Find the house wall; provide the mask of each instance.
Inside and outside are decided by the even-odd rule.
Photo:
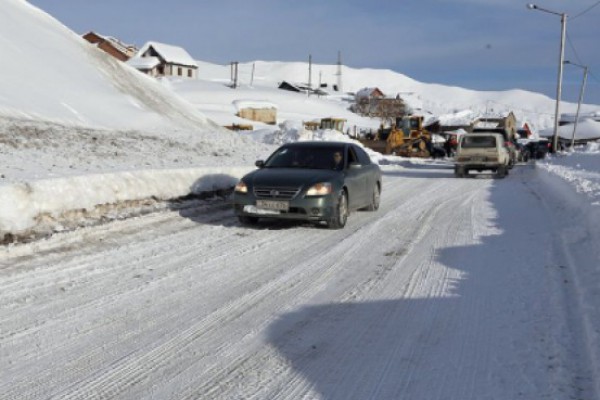
[[[276,123],[277,112],[275,108],[258,109],[250,108],[241,109],[238,113],[239,117],[268,124],[275,125]]]
[[[175,64],[165,64],[165,70],[164,74],[168,76],[179,76],[187,78],[191,78],[193,79],[197,78],[197,68]]]

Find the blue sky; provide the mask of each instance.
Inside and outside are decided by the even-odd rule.
[[[233,61],[305,61],[311,53],[315,63],[334,64],[340,49],[345,65],[352,67],[389,68],[420,81],[484,90],[524,89],[543,93],[555,99],[560,35],[560,16],[526,9],[526,1],[504,0],[304,0],[298,1],[276,0],[174,0],[164,1],[102,0],[29,0],[35,5],[47,12],[78,33],[93,30],[140,46],[150,40],[183,46],[195,59],[223,64]],[[539,7],[569,14],[567,28],[566,59],[589,66],[591,72],[586,89],[585,103],[600,104],[600,6],[597,0],[545,0],[536,2]],[[563,100],[577,102],[582,79],[582,69],[566,65],[563,86]]]

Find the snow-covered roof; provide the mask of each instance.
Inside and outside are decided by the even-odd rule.
[[[592,119],[585,119],[578,122],[575,139],[580,140],[593,140],[600,139],[600,123]],[[558,132],[558,136],[564,139],[571,139],[573,132],[574,124],[559,126]],[[554,133],[552,128],[548,128],[540,131],[539,135],[542,137],[552,137]]]
[[[128,54],[131,50],[135,51],[135,45],[127,44],[123,42],[117,38],[112,36],[106,36],[98,33],[98,32],[91,31],[83,35],[84,38],[88,35],[94,35],[103,40],[109,42],[116,49],[125,54]]]
[[[131,66],[138,69],[152,69],[160,64],[160,60],[156,57],[134,57],[130,59],[125,63]]]
[[[580,113],[579,117],[579,121],[581,121],[587,119],[591,119],[596,121],[600,121],[600,111],[593,111],[595,112],[581,113]],[[560,119],[563,122],[567,122],[574,123],[576,118],[576,114],[572,113],[562,113]]]
[[[152,47],[167,63],[198,67],[196,62],[189,54],[186,50],[181,47],[151,41],[146,43],[138,52],[136,56],[141,57]]]
[[[383,93],[379,88],[375,87],[365,87],[357,92],[356,94],[356,98],[367,98],[372,96],[378,93],[383,96]]]
[[[255,109],[262,109],[271,108],[275,109],[279,108],[273,103],[268,101],[258,100],[236,100],[232,102],[237,111],[250,108]]]
[[[464,110],[451,114],[446,114],[442,115],[437,118],[441,125],[446,126],[467,126],[471,124],[474,120],[475,116],[472,110]]]

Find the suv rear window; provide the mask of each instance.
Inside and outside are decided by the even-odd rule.
[[[461,145],[462,148],[496,148],[496,138],[493,136],[474,136],[464,135]]]

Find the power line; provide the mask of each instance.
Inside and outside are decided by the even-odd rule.
[[[570,38],[570,37],[567,32],[566,36],[569,45],[573,52],[576,59],[578,63],[582,65],[586,65],[581,59],[573,43]],[[597,78],[589,68],[588,71],[588,75],[598,82],[600,82],[600,79]],[[599,2],[596,4],[600,4],[600,0]]]
[[[600,5],[600,1],[597,2],[583,11],[574,16],[569,18],[569,20],[572,20],[581,16],[587,13],[597,6]]]
[[[570,37],[567,32],[567,35],[566,35],[568,43],[574,54],[579,64],[584,64],[581,60],[575,47],[574,46],[573,42],[572,42]]]

